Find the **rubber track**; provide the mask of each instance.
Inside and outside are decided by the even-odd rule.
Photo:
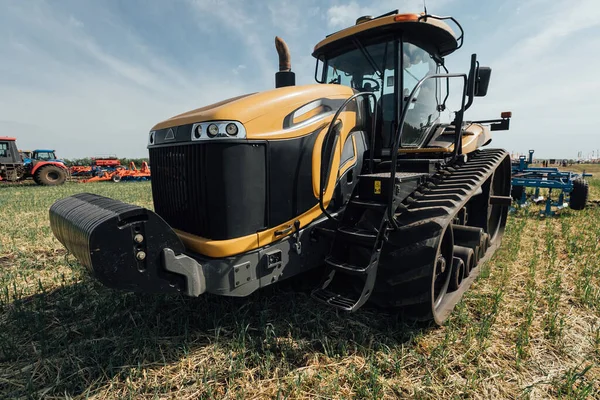
[[[439,325],[445,320],[480,271],[481,260],[457,291],[447,293],[434,316],[431,305],[431,286],[434,261],[444,228],[449,226],[456,215],[476,193],[479,188],[485,183],[508,156],[507,151],[491,149],[471,153],[467,162],[440,171],[432,176],[426,184],[410,196],[408,208],[395,216],[400,228],[390,232],[380,258],[378,276],[372,300],[381,305],[401,308],[403,313],[411,319],[420,320],[435,320]],[[499,234],[497,239],[487,251],[484,261],[489,258],[499,244],[501,238]]]

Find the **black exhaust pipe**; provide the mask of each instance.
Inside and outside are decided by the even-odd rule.
[[[186,249],[176,234],[166,222],[152,211],[105,197],[87,193],[82,193],[59,200],[50,207],[50,225],[55,236],[97,279],[106,286],[117,289],[139,292],[164,293],[176,293],[185,291],[186,287],[185,277],[166,270],[163,266],[163,249],[171,249],[176,254],[182,254]]]

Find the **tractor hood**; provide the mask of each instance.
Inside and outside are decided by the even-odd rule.
[[[151,130],[157,130],[200,122],[229,120],[241,122],[246,130],[248,139],[263,138],[265,134],[272,135],[309,119],[333,112],[348,98],[354,94],[354,90],[347,86],[330,84],[315,84],[311,85],[283,87],[263,92],[255,93],[232,98],[175,116],[154,126]]]

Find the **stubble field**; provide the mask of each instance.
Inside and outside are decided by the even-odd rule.
[[[535,207],[519,210],[510,216],[503,244],[442,328],[407,325],[382,311],[365,307],[355,314],[340,313],[313,302],[308,291],[286,282],[240,300],[206,295],[196,299],[173,296],[142,295],[112,291],[93,281],[52,235],[48,221],[48,208],[55,200],[78,192],[89,191],[151,208],[150,183],[135,183],[68,184],[50,188],[31,185],[0,185],[0,398],[165,398],[192,399],[313,398],[317,399],[378,398],[569,398],[578,399],[600,397],[600,206],[592,202],[585,211],[564,210],[558,217],[540,218]],[[600,200],[600,166],[585,166],[586,171],[597,174],[590,181],[590,200]]]

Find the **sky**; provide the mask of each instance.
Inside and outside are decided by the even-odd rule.
[[[16,136],[21,149],[54,148],[62,159],[113,154],[122,157],[147,157],[147,134],[154,124],[177,114],[241,94],[272,89],[278,64],[273,37],[280,35],[289,44],[297,85],[314,83],[314,60],[311,56],[314,46],[328,34],[353,24],[360,15],[379,15],[395,9],[405,12],[422,12],[423,0],[388,1],[257,0],[87,0],[0,0],[0,135]],[[481,64],[493,68],[487,97],[479,98],[467,113],[467,119],[497,119],[502,111],[512,111],[511,130],[493,132],[493,147],[502,147],[513,153],[524,153],[533,148],[539,158],[576,158],[580,151],[585,158],[600,149],[600,136],[596,129],[596,117],[600,111],[600,81],[598,71],[600,56],[600,0],[427,0],[428,13],[439,15],[453,15],[465,29],[464,47],[447,57],[446,64],[451,72],[468,72],[470,53],[477,53]]]

